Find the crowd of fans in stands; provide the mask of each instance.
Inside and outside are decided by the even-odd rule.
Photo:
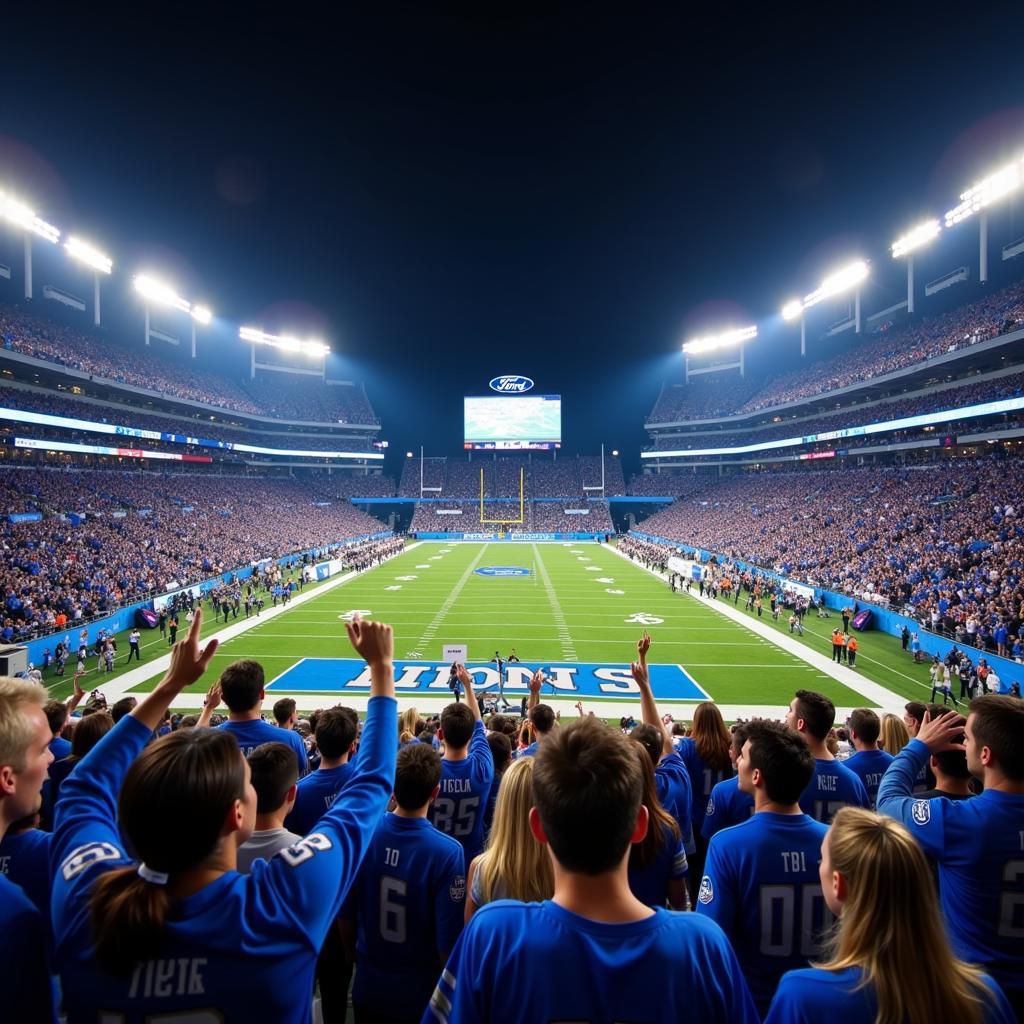
[[[657,423],[710,418],[754,412],[811,398],[906,368],[957,349],[965,348],[1019,328],[1024,319],[1024,282],[1018,282],[986,298],[941,315],[869,335],[853,350],[774,377],[763,383],[740,378],[696,377],[690,384],[665,387],[647,421]]]
[[[238,380],[158,354],[156,350],[145,351],[121,345],[9,307],[0,309],[0,344],[6,349],[84,372],[94,378],[158,392],[165,396],[244,414],[296,420],[368,424],[379,423],[362,387],[329,385],[305,375],[296,380],[290,374],[278,372],[251,380]]]
[[[42,515],[39,521],[4,522],[0,528],[3,557],[0,567],[0,594],[3,602],[4,630],[21,639],[59,627],[66,621],[92,618],[152,593],[194,583],[250,563],[381,531],[384,524],[352,506],[339,492],[351,488],[351,482],[331,477],[310,478],[309,482],[286,478],[269,479],[54,470],[28,471],[0,470],[0,500],[8,513]]]
[[[486,504],[484,513],[486,520],[505,520],[500,526],[494,522],[481,523],[479,502],[447,500],[440,502],[423,502],[416,505],[410,528],[412,533],[430,533],[443,532],[468,533],[489,532],[500,529],[510,533],[566,532],[612,533],[613,526],[607,501],[581,499],[574,501],[526,501],[522,509],[523,523],[515,522],[521,515],[518,501]]]

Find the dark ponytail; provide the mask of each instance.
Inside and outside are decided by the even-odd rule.
[[[216,730],[188,730],[171,733],[148,746],[128,770],[119,796],[119,823],[133,850],[150,874],[164,874],[172,881],[175,875],[196,867],[215,850],[228,812],[235,801],[245,798],[246,782],[244,760],[233,736]],[[103,970],[126,975],[138,964],[159,956],[172,900],[167,885],[145,880],[135,866],[105,873],[95,882],[90,902],[96,958]]]

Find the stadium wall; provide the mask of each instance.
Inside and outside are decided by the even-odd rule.
[[[840,610],[855,601],[858,610],[871,609],[874,627],[893,636],[900,636],[904,625],[920,637],[922,651],[929,656],[937,654],[944,659],[956,644],[946,638],[933,633],[921,625],[917,620],[868,601],[815,586],[814,591],[817,600],[830,609]],[[1024,691],[1024,665],[988,652],[978,655],[985,657],[989,665],[994,668],[1003,684],[1019,683]],[[692,554],[700,562],[726,560],[723,556],[662,537],[633,530],[631,535],[650,542],[668,546],[683,553]],[[806,585],[798,581],[737,559],[731,559],[732,563],[741,569],[790,587],[806,589]],[[966,650],[978,650],[969,646]]]
[[[37,666],[42,664],[44,650],[48,647],[52,651],[62,635],[74,634],[73,641],[84,627],[87,631],[87,643],[92,647],[100,629],[115,633],[121,632],[135,625],[135,613],[140,609],[156,609],[163,606],[168,598],[184,591],[198,589],[202,595],[233,576],[236,580],[245,580],[253,575],[255,566],[247,565],[221,574],[188,587],[180,587],[127,606],[108,616],[85,624],[70,621],[64,629],[26,643],[29,661]],[[324,554],[350,544],[389,537],[393,531],[388,530],[346,539],[330,545],[314,548],[284,556],[276,560],[278,565],[285,567],[300,561],[307,555],[317,559]],[[322,576],[318,572],[318,579],[326,578],[329,573]],[[75,646],[70,657],[74,657]]]

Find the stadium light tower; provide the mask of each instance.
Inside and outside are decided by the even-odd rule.
[[[940,222],[936,217],[919,224],[893,243],[891,247],[892,256],[897,259],[907,255],[907,314],[913,314],[915,310],[914,299],[914,252],[932,242],[942,230]]]
[[[150,312],[151,304],[176,309],[189,315],[191,327],[191,357],[196,359],[196,323],[208,325],[212,319],[212,312],[205,306],[192,304],[179,296],[172,286],[146,275],[136,275],[133,282],[136,292],[143,298],[145,305],[145,344],[149,346],[151,337]]]
[[[100,274],[109,275],[112,271],[112,260],[93,246],[74,236],[70,236],[64,246],[69,256],[93,270],[94,284],[94,325],[99,326],[101,322],[100,289]]]
[[[24,203],[0,190],[0,218],[22,231],[24,244],[24,294],[26,299],[33,298],[32,281],[32,253],[31,242],[33,234],[53,244],[57,244],[61,233],[58,228],[40,219],[31,208]]]
[[[982,180],[961,194],[959,204],[945,214],[945,226],[951,227],[965,220],[974,214],[979,212],[979,281],[984,284],[988,279],[988,206],[1019,189],[1024,179],[1024,157],[1020,157]]]
[[[685,362],[686,383],[692,374],[706,371],[690,371],[690,357],[739,347],[739,357],[737,362],[717,365],[712,369],[728,369],[738,367],[742,378],[745,374],[745,354],[744,343],[757,337],[758,329],[756,325],[746,327],[729,329],[714,335],[708,335],[689,340],[682,345]]]
[[[854,317],[855,333],[861,333],[861,285],[869,274],[869,267],[866,261],[860,260],[851,263],[823,279],[821,285],[802,300],[794,299],[786,302],[781,311],[784,320],[789,322],[799,318],[801,322],[801,355],[806,356],[806,329],[805,316],[806,310],[829,298],[855,288],[855,312]]]
[[[256,364],[256,349],[258,345],[266,345],[286,352],[303,354],[321,360],[321,370],[325,376],[326,370],[326,357],[331,351],[330,347],[321,341],[313,339],[301,340],[289,335],[273,335],[254,327],[242,326],[239,330],[239,339],[251,343],[251,377],[255,378]]]

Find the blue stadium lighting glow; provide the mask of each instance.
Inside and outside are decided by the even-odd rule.
[[[381,460],[385,459],[384,453],[279,449],[241,443],[221,441],[176,434],[38,413],[18,409],[0,408],[0,420],[34,424],[62,429],[75,430],[157,441],[161,441],[271,456],[369,460]],[[76,449],[57,448],[54,442],[42,441],[31,446],[57,450],[80,450]]]
[[[939,424],[955,419],[967,419],[1024,409],[1024,397],[1016,397],[931,413],[918,415],[853,427],[802,436],[731,447],[641,452],[641,458],[687,458],[718,455],[740,455],[830,441],[866,436],[886,432]]]

